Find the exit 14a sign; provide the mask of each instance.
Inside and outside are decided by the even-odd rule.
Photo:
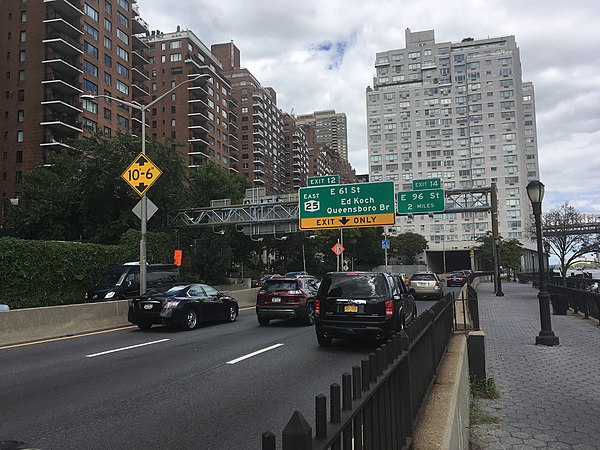
[[[445,208],[444,202],[445,202],[444,189],[430,189],[428,190],[401,192],[397,194],[398,214],[417,214],[439,212],[443,212]]]

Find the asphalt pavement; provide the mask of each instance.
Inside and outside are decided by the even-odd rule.
[[[502,283],[503,297],[495,296],[492,283],[481,283],[478,288],[481,328],[486,334],[488,376],[493,378],[501,396],[495,400],[477,400],[480,409],[497,419],[499,423],[471,426],[471,449],[478,449],[600,449],[600,328],[596,319],[585,320],[582,314],[551,315],[552,328],[560,342],[558,346],[535,345],[535,338],[540,330],[539,304],[537,297],[538,290],[529,284]]]

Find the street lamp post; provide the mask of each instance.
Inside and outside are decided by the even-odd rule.
[[[548,241],[544,241],[544,245],[546,262],[546,270],[547,282],[549,283],[551,279],[551,274],[549,261],[550,257],[551,245]]]
[[[497,296],[504,296],[502,289],[501,282],[501,278],[500,255],[500,242],[501,242],[499,237],[494,239],[494,248],[496,257],[495,266],[495,270],[497,281],[497,290],[495,294]],[[509,282],[510,280],[510,274],[509,276]]]
[[[532,205],[535,222],[538,257],[539,283],[539,291],[538,295],[540,314],[541,330],[536,338],[536,344],[551,346],[559,345],[559,339],[552,330],[549,300],[550,296],[547,290],[546,280],[544,274],[544,254],[541,222],[542,202],[544,195],[544,184],[537,180],[533,180],[527,186],[527,193]]]
[[[141,112],[142,133],[141,134],[141,153],[146,155],[146,147],[145,130],[146,126],[145,117],[146,111],[148,110],[165,97],[183,85],[197,80],[201,78],[211,78],[212,74],[193,74],[196,75],[181,82],[155,99],[151,102],[145,105],[126,101],[106,95],[82,95],[81,98],[86,99],[91,99],[104,98],[112,100],[137,110]],[[140,295],[143,295],[146,291],[147,284],[146,280],[147,268],[146,260],[147,222],[147,197],[145,192],[141,199],[141,228],[140,251]],[[198,67],[201,68],[208,68],[208,66]]]

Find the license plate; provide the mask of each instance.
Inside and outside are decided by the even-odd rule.
[[[345,305],[344,308],[344,312],[349,312],[354,313],[358,312],[358,306],[356,305]]]
[[[153,307],[153,305],[151,304],[144,304],[144,309],[149,310],[151,310]]]
[[[276,303],[281,302],[281,298],[279,297],[272,297],[271,301],[274,303]]]

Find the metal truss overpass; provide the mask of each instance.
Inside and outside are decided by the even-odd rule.
[[[268,196],[257,198],[246,198],[243,205],[230,205],[228,200],[215,201],[211,207],[189,209],[170,212],[168,219],[168,225],[175,228],[211,227],[218,229],[228,226],[235,226],[238,231],[248,235],[268,234],[287,233],[298,231],[299,213],[299,203],[298,194],[288,194],[279,196]],[[492,210],[491,187],[484,187],[479,189],[459,190],[445,190],[445,213],[457,213],[487,211]]]

